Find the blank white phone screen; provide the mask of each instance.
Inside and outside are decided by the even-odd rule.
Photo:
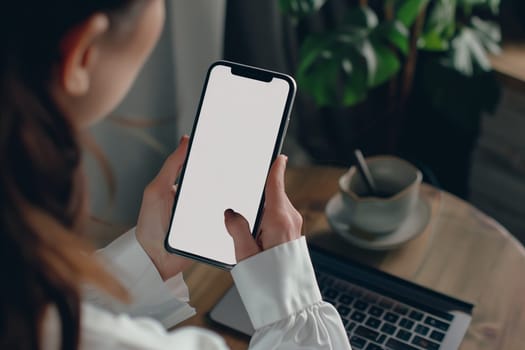
[[[230,208],[244,216],[253,230],[269,167],[281,124],[290,87],[289,83],[283,79],[274,77],[269,83],[232,74],[230,67],[219,65],[213,68],[210,74],[182,183],[169,234],[168,243],[173,248],[231,265],[236,263],[233,241],[225,228],[224,219],[224,211]]]

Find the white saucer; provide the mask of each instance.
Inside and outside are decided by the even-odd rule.
[[[396,230],[390,233],[383,235],[377,235],[369,233],[351,226],[348,221],[349,214],[347,209],[343,204],[342,194],[338,193],[331,198],[326,206],[325,211],[328,221],[333,230],[352,244],[361,248],[378,251],[383,250],[393,249],[414,238],[423,232],[430,219],[431,213],[430,207],[426,199],[420,194],[419,199],[414,210],[400,227]]]

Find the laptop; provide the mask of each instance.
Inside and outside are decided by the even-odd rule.
[[[310,254],[322,295],[324,300],[334,305],[339,312],[353,349],[377,350],[381,349],[398,350],[453,350],[458,349],[471,321],[473,305],[415,284],[345,258],[337,257],[317,247],[310,247]],[[255,332],[235,286],[233,286],[210,312],[208,316],[214,322],[250,336]]]

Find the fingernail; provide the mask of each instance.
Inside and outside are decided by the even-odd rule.
[[[183,143],[185,140],[185,139],[189,138],[189,136],[185,134],[186,135],[184,135],[180,138],[179,145]]]
[[[287,155],[283,155],[286,165],[288,162],[288,156]]]
[[[235,214],[235,212],[231,209],[227,209],[226,211],[225,209],[224,215],[227,216],[231,216]]]

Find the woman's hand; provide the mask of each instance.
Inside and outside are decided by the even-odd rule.
[[[287,160],[286,156],[281,155],[275,161],[269,173],[265,190],[265,202],[264,211],[259,233],[256,240],[252,237],[249,225],[245,218],[240,214],[235,212],[231,209],[225,210],[225,224],[227,229],[234,241],[237,261],[239,262],[262,251],[293,240],[300,238],[302,225],[302,218],[298,211],[293,207],[286,194],[284,180]]]
[[[146,252],[158,270],[164,281],[181,272],[191,264],[191,261],[182,257],[168,253],[164,247],[164,241],[168,230],[176,189],[175,182],[179,173],[186,156],[188,148],[188,136],[183,136],[177,149],[168,157],[159,173],[151,183],[145,189],[136,229],[136,236],[138,241]]]

